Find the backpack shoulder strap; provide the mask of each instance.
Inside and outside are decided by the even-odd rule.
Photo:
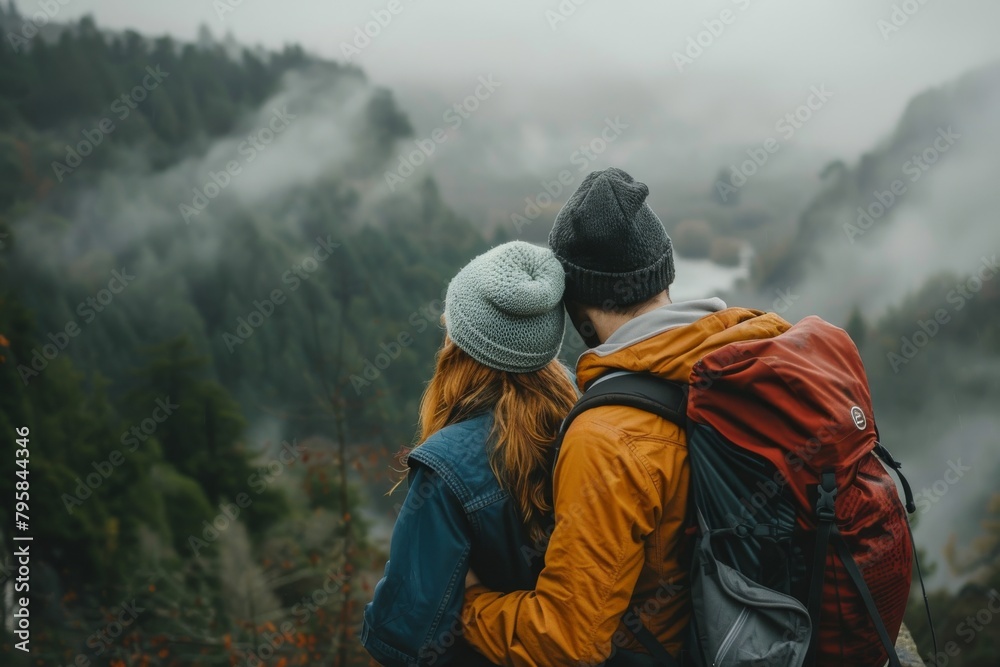
[[[812,632],[807,663],[811,664],[815,660],[819,644],[821,600],[829,547],[834,546],[845,570],[857,589],[887,655],[889,667],[900,667],[900,660],[867,584],[853,556],[836,523],[835,503],[838,492],[834,471],[823,470],[816,505],[816,513],[818,528],[808,602],[808,609],[812,625]]]
[[[603,377],[592,383],[562,422],[553,450],[554,461],[557,459],[565,434],[572,423],[583,412],[601,406],[616,405],[632,407],[657,415],[683,428],[687,425],[687,408],[688,388],[687,384],[667,380],[649,373],[616,372]]]

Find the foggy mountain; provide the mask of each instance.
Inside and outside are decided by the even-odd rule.
[[[782,254],[775,254],[761,265],[760,281],[765,290],[794,286],[801,295],[799,305],[822,304],[830,318],[844,320],[855,305],[863,307],[867,315],[875,316],[921,287],[930,276],[945,271],[963,274],[976,270],[983,256],[1000,249],[1000,228],[996,223],[1000,192],[991,185],[996,176],[995,156],[1000,140],[995,121],[1000,111],[1000,63],[993,63],[940,88],[929,90],[911,101],[893,133],[851,167],[835,161],[824,169],[824,187],[802,213],[794,241]]]
[[[107,169],[95,170],[90,160],[65,175],[46,203],[13,222],[18,252],[10,261],[33,289],[24,295],[27,304],[39,310],[41,331],[57,330],[80,317],[74,307],[117,267],[124,266],[138,278],[122,297],[122,306],[97,319],[71,351],[114,376],[125,371],[135,360],[111,353],[110,332],[123,330],[137,341],[197,331],[216,358],[216,369],[250,406],[275,396],[273,378],[247,376],[255,356],[266,375],[270,357],[304,368],[315,362],[318,354],[303,308],[311,310],[320,320],[337,310],[338,289],[348,273],[357,293],[353,307],[359,320],[405,324],[410,311],[440,297],[446,273],[418,266],[406,239],[417,239],[449,269],[463,262],[468,247],[479,247],[478,234],[448,213],[423,173],[392,194],[384,186],[381,169],[397,139],[411,129],[388,92],[371,86],[359,72],[312,61],[284,73],[274,94],[234,121],[232,129],[212,141],[199,140],[168,166],[151,164],[148,149],[107,148],[116,152]],[[275,289],[287,291],[293,304],[277,310],[276,323],[242,345],[226,337]],[[379,349],[363,350],[361,333],[350,331],[355,347],[346,348],[355,373]],[[388,284],[382,261],[407,277],[403,283]],[[182,72],[166,77],[163,88],[185,86]],[[332,261],[312,262],[300,267],[319,249]],[[378,251],[381,234],[393,234],[395,243]],[[69,165],[67,146],[55,154],[55,163]],[[119,123],[124,128],[144,121],[134,114]],[[437,342],[428,340],[427,355]]]

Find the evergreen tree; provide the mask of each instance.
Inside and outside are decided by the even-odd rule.
[[[845,329],[859,349],[863,347],[866,341],[868,333],[868,327],[859,306],[855,306],[852,311],[847,323]]]

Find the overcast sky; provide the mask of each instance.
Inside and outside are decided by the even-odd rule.
[[[806,142],[853,157],[888,133],[909,99],[924,88],[946,82],[971,68],[1000,57],[996,28],[1000,23],[1000,3],[991,0],[723,0],[680,2],[676,0],[511,0],[496,4],[463,0],[396,0],[402,9],[355,58],[376,82],[404,90],[403,99],[421,86],[446,94],[470,88],[478,75],[493,73],[522,114],[549,113],[562,92],[581,94],[632,87],[666,93],[665,104],[678,100],[670,115],[682,119],[711,114],[718,119],[718,132],[736,137],[771,132],[776,119],[803,101],[811,85],[826,84],[837,99],[814,122]],[[239,41],[276,48],[291,42],[329,58],[342,59],[342,44],[353,42],[355,30],[391,3],[386,0],[70,0],[57,17],[62,20],[92,13],[102,26],[193,39],[201,23],[220,36],[230,30]],[[680,73],[673,56],[725,9],[731,11],[731,23]],[[896,4],[918,9],[895,32],[879,29],[879,19],[889,21]],[[564,21],[552,19],[560,6],[575,9]],[[38,8],[34,0],[16,0],[22,12]],[[559,113],[572,117],[573,108],[562,108]]]

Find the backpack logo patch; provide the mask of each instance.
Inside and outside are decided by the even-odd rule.
[[[867,420],[866,416],[861,408],[855,405],[851,410],[851,414],[854,422],[858,430],[865,430],[867,426]]]

